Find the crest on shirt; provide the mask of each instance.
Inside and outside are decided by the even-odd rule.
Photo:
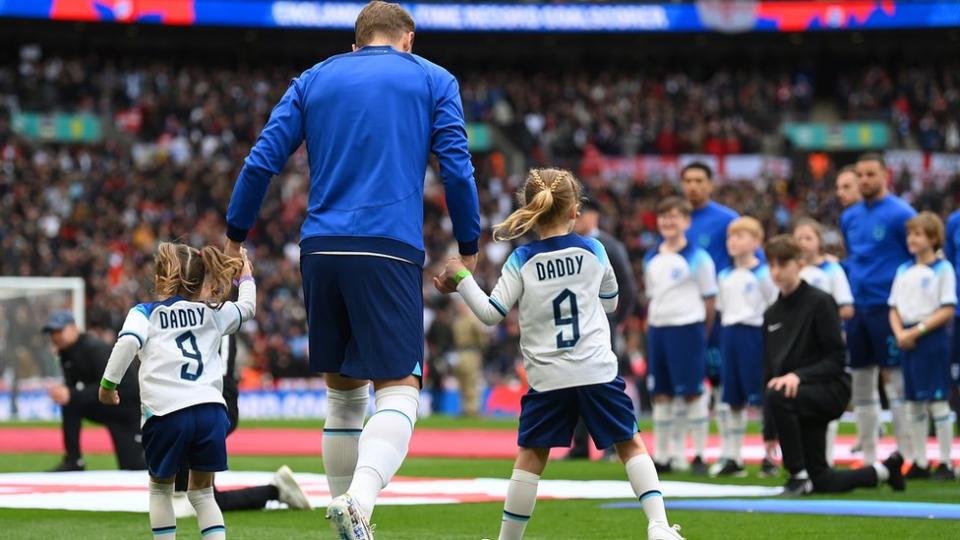
[[[670,276],[671,279],[675,281],[680,280],[682,277],[683,273],[682,269],[678,267],[674,267],[671,271]]]
[[[926,289],[928,288],[931,282],[931,277],[927,276],[926,276],[922,278],[921,283],[921,288]]]
[[[754,288],[754,283],[750,282],[747,282],[745,286],[744,292],[745,294],[749,294],[753,292]]]
[[[704,233],[699,235],[698,240],[700,247],[705,248],[709,247],[711,242],[711,237],[709,233]]]
[[[874,240],[879,241],[884,240],[886,233],[886,226],[882,224],[879,224],[874,226],[873,232],[873,236]]]

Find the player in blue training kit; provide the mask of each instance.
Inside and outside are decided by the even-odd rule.
[[[946,224],[945,240],[943,249],[946,258],[955,268],[960,268],[960,209],[950,214]],[[960,310],[955,315],[951,346],[951,361],[950,370],[953,399],[960,397],[960,329],[960,320]],[[954,412],[960,424],[960,408]],[[958,295],[960,295],[960,280],[958,280]]]
[[[906,423],[902,372],[900,368],[899,350],[890,326],[887,303],[895,274],[901,264],[911,258],[906,245],[906,222],[917,214],[907,203],[887,191],[888,172],[881,156],[877,154],[866,154],[857,161],[856,168],[862,201],[851,206],[843,212],[840,223],[848,254],[847,268],[855,305],[855,313],[847,324],[847,341],[852,371],[852,397],[865,464],[875,463],[877,455],[880,404],[877,383],[878,373],[882,370],[884,389],[890,405],[898,449],[907,460],[912,459]]]
[[[398,4],[375,1],[362,8],[356,20],[356,41],[353,52],[332,56],[296,77],[271,115],[240,171],[227,213],[227,251],[235,250],[253,225],[272,176],[280,172],[292,152],[306,142],[311,184],[306,218],[301,229],[301,269],[308,326],[311,369],[325,374],[329,403],[322,444],[325,470],[334,499],[326,514],[342,539],[372,539],[370,520],[377,497],[396,472],[405,457],[417,416],[423,355],[423,324],[422,269],[425,259],[423,239],[423,184],[430,153],[436,156],[446,191],[446,199],[460,253],[468,267],[475,266],[480,232],[478,200],[457,81],[448,71],[412,53],[415,25],[411,16]],[[376,393],[376,413],[364,424],[371,379]]]
[[[914,459],[906,478],[927,478],[931,476],[927,457],[926,446],[929,423],[928,411],[933,418],[940,450],[940,461],[933,477],[939,480],[955,480],[951,456],[953,429],[948,401],[950,380],[950,335],[957,302],[955,269],[949,261],[938,257],[937,252],[943,247],[944,229],[941,219],[931,212],[923,212],[907,223],[908,235],[908,249],[915,259],[900,265],[889,298],[891,326],[901,349],[901,362],[909,411]]]
[[[712,168],[703,162],[691,162],[681,170],[681,185],[684,195],[693,207],[689,228],[686,234],[687,241],[695,247],[705,250],[710,255],[717,273],[731,266],[732,262],[727,250],[727,229],[731,222],[739,217],[737,212],[710,199],[714,188]],[[701,417],[707,417],[712,396],[720,440],[728,440],[728,426],[730,419],[730,407],[722,400],[721,389],[722,361],[721,338],[721,313],[716,313],[716,324],[712,325],[707,337],[706,374],[712,386],[712,393],[704,393],[700,401],[692,406],[699,408]],[[691,466],[695,473],[705,474],[708,468],[702,459],[695,459]],[[689,426],[700,431],[699,437],[705,438],[709,428],[708,422]],[[758,251],[757,257],[763,261],[762,252]]]
[[[529,392],[523,397],[518,440],[520,446],[503,511],[499,540],[521,540],[534,508],[538,482],[548,460],[550,448],[570,446],[578,418],[582,418],[599,449],[614,447],[626,468],[628,479],[648,518],[647,540],[682,540],[678,526],[671,527],[667,521],[657,471],[639,435],[634,410],[618,372],[617,358],[610,345],[610,327],[605,314],[615,311],[619,294],[616,276],[601,242],[571,233],[583,190],[570,172],[558,169],[535,169],[530,172],[521,193],[523,206],[494,228],[494,238],[507,241],[535,231],[540,240],[517,248],[508,258],[500,278],[489,297],[459,260],[449,261],[443,277],[435,278],[435,284],[442,290],[444,278],[459,292],[470,308],[486,325],[497,325],[514,305],[519,303],[520,346],[530,385]]]

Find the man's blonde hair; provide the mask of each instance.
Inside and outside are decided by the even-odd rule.
[[[393,40],[399,40],[405,33],[415,31],[415,24],[411,14],[398,4],[375,0],[367,4],[360,12],[355,23],[355,46],[360,47],[368,45],[377,36]]]
[[[755,218],[748,216],[743,216],[736,219],[729,224],[727,230],[727,234],[730,235],[737,232],[745,232],[755,237],[758,242],[762,243],[764,239],[764,232],[761,223]]]

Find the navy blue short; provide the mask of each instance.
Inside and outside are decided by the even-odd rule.
[[[648,362],[648,388],[653,395],[692,396],[703,394],[704,386],[707,341],[704,323],[695,323],[681,326],[649,327],[647,344]]]
[[[711,329],[707,336],[706,367],[706,376],[715,387],[722,385],[723,353],[722,346],[721,329],[722,325],[721,314],[717,312]]]
[[[760,327],[737,324],[722,328],[721,345],[723,362],[722,377],[722,401],[734,407],[741,407],[745,405],[757,406],[761,404],[764,392],[763,375],[763,333]]]
[[[142,440],[148,469],[151,476],[155,478],[170,478],[175,476],[182,466],[192,470],[214,472],[227,470],[227,462],[226,439],[230,426],[226,408],[219,403],[206,403],[192,406],[161,416],[152,416],[145,423],[142,430]]]
[[[422,373],[424,350],[422,271],[417,265],[380,256],[304,254],[300,259],[305,303],[308,320],[310,366],[314,372],[335,373],[356,379],[395,380]]]
[[[939,401],[949,399],[950,394],[949,390],[951,377],[950,370],[950,334],[946,328],[938,328],[919,338],[914,349],[901,351],[905,398],[909,401]]]
[[[531,389],[522,398],[519,424],[518,445],[524,448],[540,448],[569,447],[579,418],[583,420],[598,449],[605,449],[616,443],[630,440],[639,431],[632,402],[626,393],[624,381],[618,376],[609,383],[573,387],[541,392]]]
[[[896,367],[900,365],[900,352],[898,348],[889,323],[889,306],[864,306],[856,305],[854,317],[846,322],[846,337],[849,350],[850,367],[855,369],[875,366],[884,367]]]

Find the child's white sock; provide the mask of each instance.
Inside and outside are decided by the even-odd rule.
[[[216,502],[214,495],[213,487],[197,490],[189,490],[187,493],[188,499],[196,511],[198,523],[202,537],[206,540],[226,540],[225,527],[222,513]]]
[[[634,492],[641,502],[649,523],[658,523],[668,526],[666,514],[658,476],[652,460],[648,454],[641,454],[630,459],[625,464],[627,475]]]
[[[149,485],[149,516],[154,540],[174,540],[176,536],[176,519],[173,506],[174,483],[167,484],[159,483],[150,480]]]
[[[511,478],[505,502],[500,532],[499,540],[522,540],[525,528],[531,517],[535,506],[538,484],[540,476],[520,469],[514,469]]]

